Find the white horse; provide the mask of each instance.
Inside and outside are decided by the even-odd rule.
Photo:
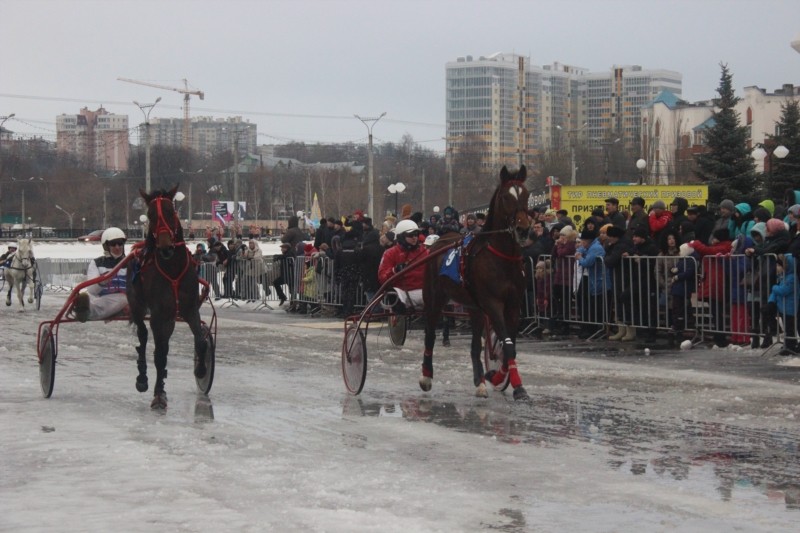
[[[32,249],[32,241],[29,239],[20,239],[18,243],[18,249],[14,254],[10,266],[5,268],[5,280],[9,287],[6,300],[6,305],[11,306],[11,291],[16,287],[17,291],[17,295],[21,308],[19,312],[25,312],[24,299],[24,292],[27,286],[29,290],[28,303],[33,303],[34,299],[33,296],[34,286],[33,275],[34,269],[32,260],[33,256]]]

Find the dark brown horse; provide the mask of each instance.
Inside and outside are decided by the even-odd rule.
[[[446,254],[440,254],[428,263],[423,294],[426,312],[425,345],[420,386],[425,392],[431,389],[433,373],[432,356],[435,339],[435,331],[445,305],[451,299],[465,306],[470,316],[472,332],[471,355],[477,396],[487,397],[485,379],[489,379],[496,388],[504,388],[510,380],[515,400],[529,399],[516,367],[515,341],[520,317],[521,302],[525,289],[521,249],[521,245],[530,230],[527,212],[529,193],[525,186],[526,170],[524,165],[513,175],[504,166],[500,173],[500,182],[493,195],[484,227],[475,237],[471,245],[464,252],[463,284],[456,283],[449,277],[440,275],[440,268]],[[481,336],[485,322],[484,315],[488,318],[495,333],[502,342],[503,362],[500,370],[485,375],[481,358]],[[444,247],[450,246],[461,237],[457,234],[446,234],[431,247],[431,254]]]
[[[141,393],[148,389],[146,353],[148,334],[144,319],[149,311],[154,343],[154,359],[157,375],[151,407],[155,409],[165,409],[168,402],[163,383],[167,375],[167,358],[170,341],[178,315],[189,325],[194,337],[195,354],[205,354],[206,342],[201,326],[198,276],[191,255],[184,242],[182,228],[172,200],[177,192],[177,186],[168,191],[160,190],[149,193],[139,190],[147,205],[148,229],[147,237],[127,271],[127,295],[132,321],[136,326],[139,343],[137,349],[139,374],[136,381],[136,387]],[[204,358],[195,356],[194,374],[198,378],[203,378],[207,371]]]

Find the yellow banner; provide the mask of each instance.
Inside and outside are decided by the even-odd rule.
[[[551,188],[551,207],[555,209],[564,209],[568,211],[570,217],[577,223],[590,216],[593,209],[601,209],[605,212],[605,199],[613,197],[619,199],[619,211],[629,210],[629,205],[632,198],[637,197],[644,198],[646,212],[654,202],[660,200],[664,202],[668,208],[673,199],[681,197],[686,199],[689,206],[696,205],[706,205],[708,198],[708,187],[704,185],[632,185],[610,186],[555,186]]]

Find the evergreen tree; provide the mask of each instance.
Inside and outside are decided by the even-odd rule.
[[[781,118],[778,124],[778,135],[771,136],[770,150],[782,145],[790,151],[784,159],[773,156],[771,178],[768,184],[769,197],[775,199],[782,198],[786,189],[800,189],[800,102],[796,100],[790,100],[783,105]]]
[[[739,113],[733,108],[740,99],[735,97],[732,82],[732,77],[726,64],[720,64],[722,73],[718,90],[719,96],[714,103],[718,109],[713,115],[715,123],[707,130],[706,141],[709,151],[697,157],[696,175],[709,184],[709,199],[715,203],[727,198],[736,202],[744,199],[752,193],[755,176],[755,166],[747,145],[749,136],[748,127],[739,125]]]

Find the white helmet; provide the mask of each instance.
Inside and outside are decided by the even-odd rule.
[[[125,240],[127,239],[125,233],[120,229],[116,227],[110,227],[103,232],[101,236],[101,244],[104,245],[109,241],[112,241],[120,239]]]
[[[419,229],[416,223],[412,220],[403,220],[398,223],[394,231],[396,235],[400,235],[405,233],[410,232],[418,231]]]
[[[439,235],[433,234],[427,236],[424,242],[425,246],[431,246],[439,239]]]

